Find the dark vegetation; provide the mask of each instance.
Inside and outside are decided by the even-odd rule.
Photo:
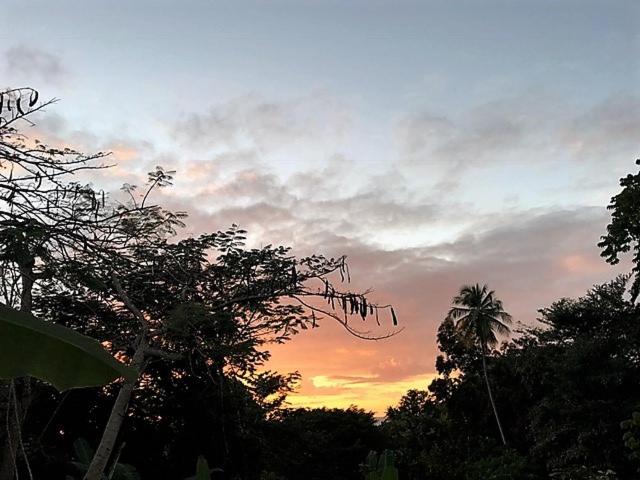
[[[130,366],[132,375],[106,386],[59,391],[47,383],[27,376],[4,381],[0,389],[0,480],[19,478],[52,479],[183,479],[194,475],[200,454],[211,468],[200,469],[201,478],[276,480],[315,479],[497,480],[502,479],[634,479],[640,476],[640,309],[639,305],[640,173],[621,179],[622,192],[611,201],[612,220],[600,245],[608,262],[617,263],[620,255],[633,250],[633,272],[592,289],[579,299],[561,299],[540,311],[538,325],[517,331],[507,342],[511,319],[494,292],[481,285],[463,286],[438,330],[439,355],[435,366],[440,376],[424,391],[409,391],[381,422],[361,409],[290,409],[284,401],[300,375],[267,371],[268,347],[328,319],[339,322],[348,333],[368,340],[362,319],[394,328],[398,320],[390,306],[373,304],[366,293],[349,291],[349,271],[344,258],[296,257],[285,247],[246,248],[243,230],[237,227],[184,240],[175,236],[185,216],[152,204],[154,190],[170,186],[173,173],[157,168],[144,188],[126,185],[119,200],[76,181],[76,175],[100,167],[109,157],[51,148],[23,137],[17,128],[50,102],[40,103],[32,89],[3,92],[0,121],[0,303],[99,340],[110,353]]]

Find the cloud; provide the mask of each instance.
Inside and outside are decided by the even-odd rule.
[[[143,139],[134,139],[122,131],[115,134],[99,136],[87,129],[79,128],[64,117],[52,111],[43,112],[39,111],[29,119],[36,124],[23,130],[29,141],[38,140],[44,144],[57,148],[71,148],[88,155],[104,153],[109,155],[91,163],[94,165],[104,165],[110,168],[77,173],[77,180],[93,183],[108,191],[118,190],[123,183],[140,184],[146,182],[147,172],[154,169],[156,165],[169,165],[177,163],[175,158],[156,151],[155,145],[151,142]]]
[[[41,49],[32,47],[25,45],[17,45],[10,48],[4,52],[4,67],[10,75],[15,81],[42,82],[58,85],[64,81],[68,73],[61,59],[56,55]]]
[[[279,150],[292,144],[308,141],[320,142],[325,141],[335,142],[341,139],[350,126],[351,119],[347,110],[335,99],[323,92],[315,92],[310,95],[278,101],[267,100],[257,95],[246,95],[212,107],[203,113],[191,113],[179,121],[172,129],[173,134],[178,141],[191,146],[210,148],[253,148],[261,152]]]
[[[451,170],[496,163],[546,163],[563,162],[590,163],[618,162],[636,155],[640,146],[637,135],[640,130],[640,98],[632,94],[617,94],[589,106],[574,105],[566,100],[548,95],[528,93],[486,102],[456,116],[441,115],[427,111],[419,111],[401,117],[396,124],[396,139],[403,161],[409,165],[447,166]]]
[[[421,241],[414,236],[417,231],[434,229],[445,221],[446,209],[440,209],[434,204],[422,201],[407,201],[391,192],[380,191],[371,186],[344,197],[328,198],[316,198],[311,194],[302,192],[294,193],[287,184],[274,175],[261,173],[251,170],[243,170],[227,178],[211,176],[199,186],[188,183],[184,193],[179,189],[170,194],[175,208],[194,212],[188,224],[193,231],[236,223],[263,236],[282,238],[298,245],[313,244],[326,235],[338,235],[343,243],[351,239],[370,244],[386,244],[393,241],[402,243],[403,235],[408,243]]]
[[[613,96],[576,116],[558,131],[558,137],[561,143],[571,150],[574,156],[579,159],[593,157],[599,158],[602,162],[606,162],[612,156],[612,149],[617,153],[619,152],[630,159],[640,152],[640,140],[638,132],[640,132],[640,97],[617,94]]]

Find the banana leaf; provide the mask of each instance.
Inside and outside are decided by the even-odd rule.
[[[0,304],[0,377],[5,379],[26,376],[32,376],[50,383],[60,391],[75,388],[105,385],[120,377],[131,379],[135,378],[134,370],[118,361],[103,348],[98,341],[63,326],[41,320],[31,315]]]

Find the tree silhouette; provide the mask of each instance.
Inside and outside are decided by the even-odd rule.
[[[621,192],[612,198],[608,208],[612,213],[611,223],[607,227],[607,234],[601,237],[601,242],[597,245],[602,249],[601,256],[605,257],[607,262],[613,265],[619,263],[619,255],[628,252],[633,248],[633,256],[632,260],[634,265],[632,271],[635,276],[631,288],[632,301],[635,301],[640,293],[640,207],[640,171],[634,175],[630,174],[620,180],[620,184],[623,188]],[[635,163],[640,166],[640,158]]]
[[[32,116],[54,103],[56,99],[40,102],[38,92],[30,88],[0,90],[0,301],[25,313],[32,313],[34,296],[42,285],[56,281],[68,282],[68,266],[76,263],[79,257],[102,257],[138,234],[129,227],[131,217],[149,213],[143,208],[128,209],[122,206],[109,207],[105,202],[106,193],[76,180],[80,174],[107,167],[100,162],[108,155],[104,153],[85,154],[70,148],[60,148],[48,146],[36,139],[30,139],[21,132],[21,127],[33,125]],[[0,434],[0,480],[9,480],[15,477],[17,451],[15,445],[20,443],[20,432],[32,395],[32,380],[25,378],[13,380],[13,386],[5,382],[0,385],[0,414],[7,419],[7,427]],[[16,393],[14,400],[7,395],[13,387]],[[28,465],[26,455],[22,453],[23,461]]]
[[[175,242],[176,229],[183,226],[184,212],[172,212],[152,203],[152,191],[171,185],[173,173],[156,166],[143,189],[127,184],[122,188],[128,200],[122,201],[77,180],[76,174],[109,167],[98,162],[109,155],[103,152],[87,155],[68,148],[53,148],[23,134],[20,127],[34,124],[29,117],[55,101],[38,103],[38,92],[29,88],[0,91],[0,300],[27,313],[38,308],[50,318],[64,311],[64,305],[53,300],[64,299],[100,307],[100,315],[80,315],[71,326],[107,343],[110,349],[139,373],[136,378],[121,382],[107,425],[84,478],[92,480],[101,479],[114,453],[121,426],[127,414],[131,397],[151,363],[201,360],[209,377],[231,375],[257,386],[269,379],[258,375],[255,368],[269,357],[260,347],[270,343],[282,343],[302,329],[315,328],[322,317],[333,318],[352,336],[375,341],[400,331],[377,336],[354,325],[352,316],[378,319],[378,310],[388,310],[395,327],[398,319],[390,305],[378,305],[366,298],[368,293],[336,289],[331,277],[340,276],[341,284],[350,277],[345,257],[329,258],[319,255],[295,258],[285,247],[245,248],[244,231],[235,226],[224,232],[216,232]],[[16,380],[19,390],[15,400],[9,402],[6,385],[0,389],[0,414],[9,419],[0,457],[0,480],[13,479],[16,473],[17,446],[31,397],[31,380]],[[107,323],[115,318],[118,329]],[[28,469],[26,452],[21,454]],[[45,298],[52,302],[47,310]]]
[[[496,420],[503,444],[506,445],[506,441],[493,397],[487,372],[486,359],[489,348],[495,347],[498,342],[496,334],[507,334],[511,331],[508,326],[511,322],[511,317],[503,308],[502,302],[496,298],[494,290],[489,290],[486,284],[481,286],[477,284],[472,286],[466,285],[461,288],[459,293],[453,300],[453,305],[446,318],[454,321],[459,334],[464,338],[476,344],[481,348],[483,373],[489,398]]]

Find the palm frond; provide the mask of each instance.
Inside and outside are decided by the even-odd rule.
[[[470,313],[470,309],[462,307],[452,307],[449,311],[447,317],[453,320],[456,320]]]
[[[510,331],[509,326],[512,321],[511,316],[504,310],[502,302],[495,295],[495,291],[489,289],[487,285],[463,285],[458,294],[453,300],[453,304],[446,318],[455,322],[456,328],[461,336],[467,338],[473,338],[484,346],[493,347],[498,344],[497,335],[508,335]]]
[[[510,332],[510,328],[504,323],[494,318],[491,321],[491,326],[493,330],[502,335],[508,335]]]

